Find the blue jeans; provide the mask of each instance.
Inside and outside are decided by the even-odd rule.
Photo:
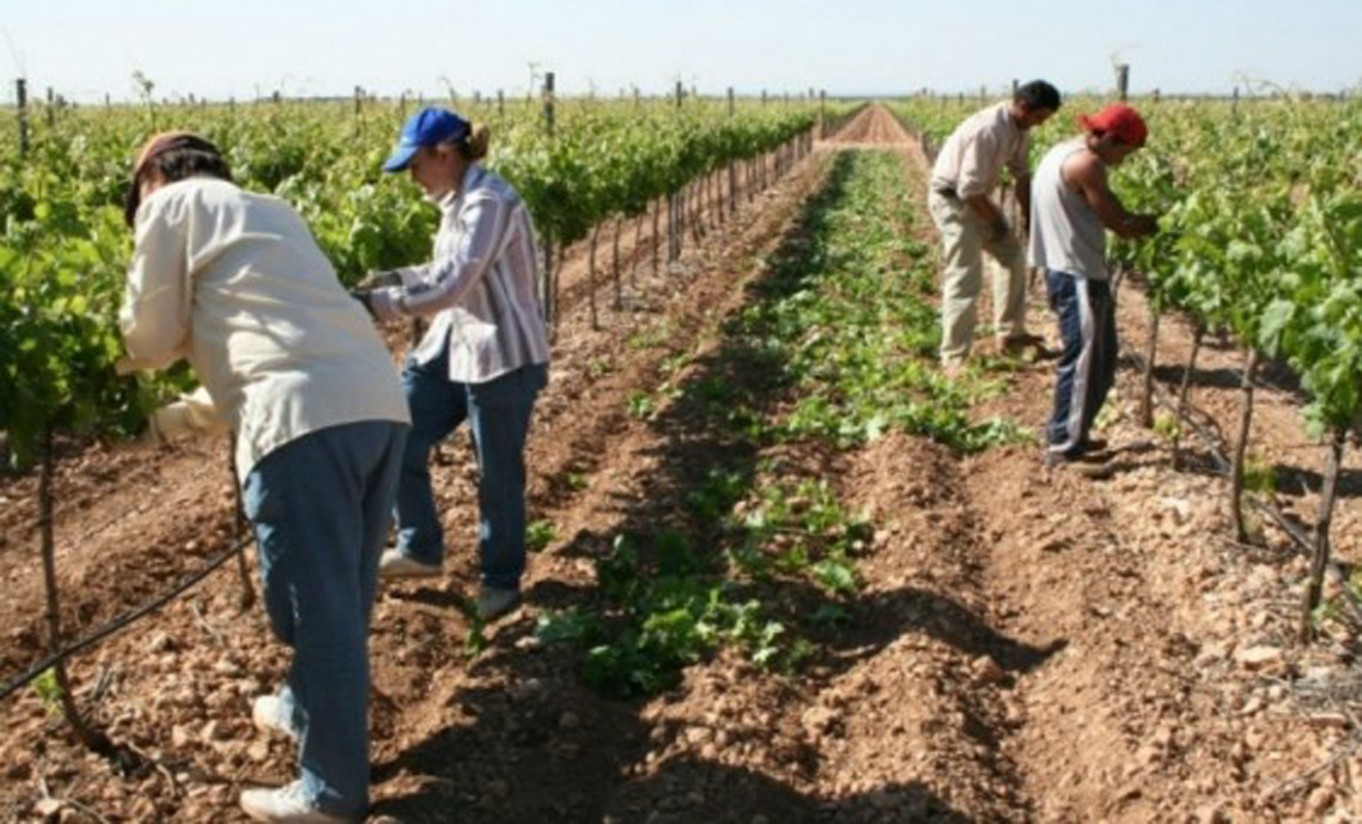
[[[479,557],[483,584],[502,589],[517,589],[525,566],[525,483],[524,447],[537,395],[547,382],[546,364],[527,365],[483,383],[462,383],[449,380],[447,350],[427,364],[408,363],[402,376],[413,424],[406,446],[396,501],[399,552],[415,560],[436,566],[442,563],[444,552],[443,533],[432,492],[428,460],[431,449],[467,419],[479,468]]]
[[[1063,348],[1057,366],[1053,411],[1046,431],[1047,450],[1070,457],[1080,454],[1085,447],[1090,429],[1114,382],[1118,348],[1114,306],[1108,281],[1084,278],[1060,271],[1047,270],[1046,276],[1051,308],[1057,313]]]
[[[377,563],[386,539],[407,427],[396,422],[369,421],[320,429],[270,452],[251,470],[243,485],[243,505],[255,528],[267,612],[274,632],[295,654],[281,695],[299,740],[300,781],[305,798],[316,808],[334,815],[363,817],[369,806],[368,660],[367,643],[370,616],[377,585]]]

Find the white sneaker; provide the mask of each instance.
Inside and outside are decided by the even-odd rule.
[[[285,737],[296,741],[298,737],[298,732],[294,729],[290,715],[286,710],[283,700],[276,695],[266,695],[255,698],[252,705],[252,719],[255,726],[260,731]]]
[[[240,806],[249,818],[255,821],[296,824],[328,824],[351,821],[347,818],[321,812],[303,799],[298,784],[294,783],[282,788],[274,789],[261,788],[244,790],[240,797]]]
[[[380,559],[378,571],[381,578],[406,578],[439,576],[442,572],[442,567],[437,564],[429,564],[413,559],[394,548],[385,550]]]
[[[965,374],[967,367],[965,360],[953,360],[940,363],[940,371],[943,377],[951,381],[957,381]]]
[[[485,621],[490,621],[500,617],[512,611],[520,604],[521,598],[519,590],[497,588],[484,585],[480,590],[476,603],[478,615]]]

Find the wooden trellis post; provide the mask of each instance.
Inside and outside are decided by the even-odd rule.
[[[1247,450],[1252,418],[1254,393],[1254,382],[1259,361],[1257,349],[1249,345],[1247,348],[1241,388],[1242,397],[1240,426],[1231,469],[1231,512],[1236,531],[1236,540],[1240,543],[1248,543],[1250,536],[1243,513],[1242,501]]]
[[[557,279],[554,269],[554,256],[553,251],[554,239],[551,229],[546,228],[543,233],[543,255],[544,259],[543,286],[543,304],[547,323],[556,333],[557,323]],[[554,72],[546,72],[543,87],[543,115],[546,132],[550,140],[555,136],[555,108],[554,94],[555,76]]]
[[[728,166],[729,190],[729,211],[730,215],[736,212],[738,188],[737,175],[737,164],[735,160],[730,159]],[[727,90],[728,106],[728,114],[730,119],[736,116],[736,105],[734,88],[730,85]]]
[[[55,546],[53,520],[52,485],[55,474],[55,462],[52,431],[48,429],[44,436],[42,463],[40,469],[38,494],[40,545],[46,596],[47,643],[54,654],[61,649],[60,607],[55,567]],[[52,670],[57,690],[57,699],[64,717],[81,743],[92,751],[108,756],[115,752],[112,743],[104,733],[90,725],[81,714],[75,702],[72,686],[63,660],[58,660]]]
[[[1315,545],[1312,560],[1311,574],[1304,602],[1300,635],[1302,641],[1309,641],[1313,633],[1313,616],[1323,597],[1323,579],[1328,565],[1331,552],[1330,535],[1333,511],[1337,495],[1344,451],[1348,435],[1346,427],[1336,427],[1331,433],[1329,453],[1324,473],[1319,512],[1313,537]]]
[[[19,149],[21,158],[26,156],[30,148],[29,127],[27,101],[27,86],[25,78],[18,78],[16,82],[16,90],[18,121]]]

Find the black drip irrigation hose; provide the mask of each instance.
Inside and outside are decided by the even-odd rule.
[[[53,653],[13,679],[0,686],[0,700],[4,700],[40,677],[54,665],[94,646],[144,617],[160,609],[186,592],[246,548],[255,538],[250,532],[232,546],[222,552],[201,569],[188,577],[171,590],[107,624],[83,638]]]
[[[1155,400],[1160,406],[1174,415],[1180,423],[1185,422],[1200,438],[1207,447],[1218,472],[1227,477],[1233,466],[1221,450],[1217,437],[1185,412],[1181,414],[1164,391],[1155,382],[1152,387]],[[1311,557],[1315,550],[1315,541],[1300,526],[1287,517],[1275,506],[1256,497],[1248,496],[1248,504],[1259,513],[1267,517],[1283,531],[1306,557]],[[1349,620],[1357,626],[1362,627],[1362,600],[1346,585],[1339,588],[1352,610]],[[1126,361],[1142,372],[1144,365],[1143,357],[1127,346],[1127,341],[1118,337],[1118,349]],[[1329,559],[1327,570],[1345,584],[1349,575],[1335,559]]]

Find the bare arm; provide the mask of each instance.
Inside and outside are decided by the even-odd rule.
[[[1092,151],[1075,152],[1065,163],[1063,168],[1064,180],[1080,192],[1106,228],[1123,239],[1137,238],[1153,233],[1157,228],[1155,215],[1134,214],[1128,211],[1109,187],[1106,164]]]

